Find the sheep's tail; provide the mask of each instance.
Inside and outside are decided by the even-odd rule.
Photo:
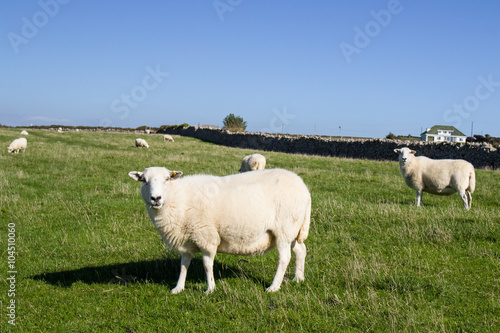
[[[311,199],[309,196],[309,198],[303,221],[297,237],[297,241],[300,243],[304,242],[308,236],[310,224],[311,208]]]
[[[475,189],[475,182],[476,184],[475,177],[475,172],[473,168],[469,175],[469,185],[467,189],[470,193],[473,193]]]

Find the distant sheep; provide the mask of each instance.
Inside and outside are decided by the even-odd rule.
[[[57,132],[62,133],[63,133],[63,130],[60,126],[57,131]]]
[[[406,147],[393,150],[399,154],[399,166],[406,183],[409,187],[415,189],[417,194],[416,201],[418,206],[422,205],[422,192],[441,195],[449,195],[458,192],[463,202],[465,209],[470,209],[472,200],[471,194],[475,191],[475,172],[472,164],[464,160],[451,159],[435,160],[423,156],[415,157],[415,151]]]
[[[263,155],[259,154],[255,153],[257,154],[248,155],[243,158],[239,172],[243,172],[256,170],[260,170],[265,169],[266,163],[266,159]]]
[[[17,152],[22,151],[24,152],[27,146],[27,142],[26,138],[19,138],[14,140],[13,140],[7,149],[9,153],[19,153]]]
[[[145,131],[146,132],[144,133],[149,135],[151,132],[151,130],[150,129],[146,129]]]
[[[138,147],[142,147],[149,148],[149,146],[147,142],[145,142],[147,141],[141,138],[137,138],[135,141],[135,146]]]
[[[141,172],[133,171],[128,175],[136,181],[143,182],[141,194],[151,220],[167,246],[181,253],[181,267],[177,286],[170,291],[176,294],[184,290],[187,271],[193,256],[201,251],[208,286],[206,293],[212,292],[215,288],[213,264],[216,253],[224,253],[240,255],[253,255],[262,254],[275,247],[278,253],[278,267],[272,283],[265,291],[272,292],[279,290],[291,257],[291,249],[295,256],[295,282],[303,281],[306,250],[304,242],[308,235],[311,210],[311,196],[306,186],[300,177],[292,172],[280,169],[272,169],[219,177],[207,175],[194,175],[179,179],[183,172],[169,170],[162,167],[150,167]]]
[[[163,141],[169,141],[174,142],[174,140],[172,136],[168,134],[164,134],[166,135],[163,135]]]
[[[29,135],[27,131],[26,130],[22,130],[20,134],[21,135]]]

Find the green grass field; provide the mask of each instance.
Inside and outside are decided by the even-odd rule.
[[[279,167],[294,171],[304,179],[312,194],[312,224],[307,244],[306,281],[300,284],[293,283],[293,259],[280,292],[270,294],[263,292],[271,283],[277,264],[276,250],[258,258],[217,254],[215,268],[216,292],[205,295],[206,283],[200,256],[196,257],[189,269],[185,292],[172,296],[169,291],[176,284],[181,256],[165,247],[150,221],[139,193],[140,185],[128,177],[127,172],[153,166],[162,166],[188,174],[203,173],[223,175],[237,172],[242,157],[254,151],[220,146],[181,136],[173,143],[164,143],[160,136],[148,135],[149,149],[132,148],[137,134],[65,132],[30,130],[26,152],[8,155],[6,148],[21,130],[1,128],[0,133],[0,302],[0,331],[39,332],[324,332],[500,332],[500,172],[476,170],[477,185],[471,211],[465,211],[458,195],[443,197],[424,194],[424,207],[414,206],[415,192],[405,185],[396,162],[343,159],[265,152],[269,168]],[[8,236],[9,226],[15,224],[15,295],[9,295]],[[15,327],[8,323],[12,299],[15,303]]]

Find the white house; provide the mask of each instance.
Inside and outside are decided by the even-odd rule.
[[[421,134],[421,141],[431,141],[442,142],[444,141],[449,142],[466,143],[467,136],[454,127],[452,126],[436,125],[428,129]]]

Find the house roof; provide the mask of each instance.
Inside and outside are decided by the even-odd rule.
[[[440,125],[436,125],[421,134],[438,134],[438,130],[454,131],[454,136],[467,136],[453,126]]]

